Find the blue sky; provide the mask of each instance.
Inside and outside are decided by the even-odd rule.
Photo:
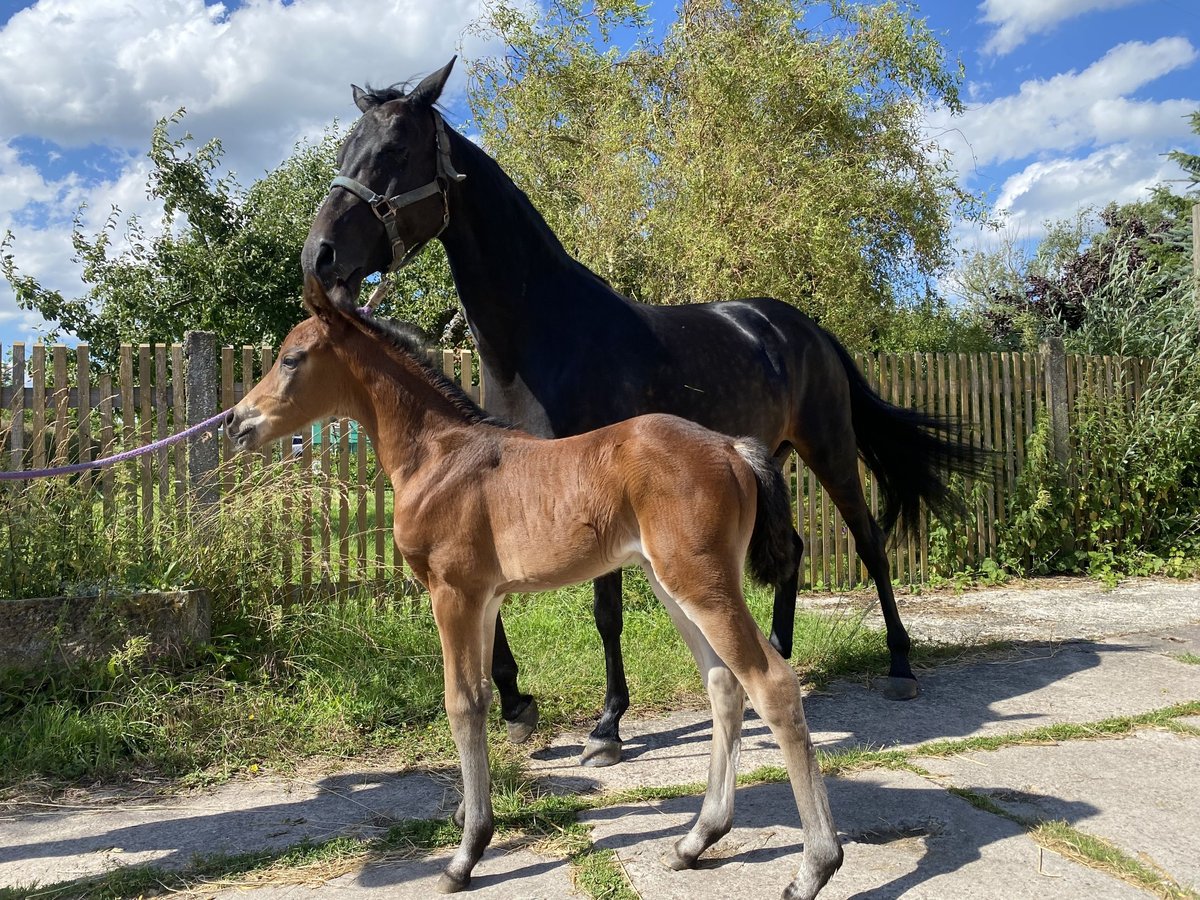
[[[221,137],[230,166],[246,184],[283,160],[298,139],[319,134],[335,117],[352,118],[349,83],[384,84],[433,70],[459,49],[472,55],[489,49],[463,32],[478,13],[481,0],[260,0],[222,5],[195,0],[42,0],[34,4],[0,0],[0,229],[15,232],[15,255],[22,270],[71,296],[83,290],[71,258],[70,225],[79,208],[89,232],[99,227],[113,205],[155,223],[159,214],[145,196],[147,140],[155,119],[185,105],[187,127],[199,140]],[[965,65],[966,115],[952,119],[939,110],[928,111],[928,128],[951,153],[963,184],[986,195],[1007,220],[1006,232],[1025,242],[1036,240],[1046,220],[1071,217],[1080,207],[1134,199],[1154,183],[1180,176],[1162,154],[1173,148],[1200,152],[1185,116],[1200,106],[1200,27],[1193,0],[925,0],[913,6],[938,34],[949,58]],[[16,308],[11,289],[0,283],[0,344],[33,339],[45,323]],[[955,244],[966,253],[996,237],[959,227]],[[650,13],[661,26],[674,19],[675,3],[655,0]],[[461,72],[448,85],[451,110],[461,107]]]

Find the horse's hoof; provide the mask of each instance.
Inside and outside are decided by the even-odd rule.
[[[581,765],[589,767],[606,767],[618,763],[621,759],[621,741],[605,740],[589,738],[580,760]]]
[[[453,823],[459,828],[463,828],[465,825],[465,800],[460,802],[452,818]]]
[[[878,679],[876,683],[876,687],[886,699],[897,701],[910,700],[916,698],[920,693],[917,679],[892,676],[886,676]]]
[[[468,886],[470,881],[470,876],[460,879],[452,875],[448,872],[443,872],[439,878],[436,887],[437,891],[444,894],[460,892]]]
[[[533,733],[539,720],[539,713],[537,704],[535,699],[531,699],[524,709],[519,713],[515,719],[506,722],[508,739],[511,743],[522,744],[529,740]]]

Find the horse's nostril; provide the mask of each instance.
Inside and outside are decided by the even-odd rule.
[[[320,276],[325,276],[333,267],[335,260],[335,251],[333,246],[329,241],[322,240],[319,245],[317,255],[315,261],[315,267],[316,273]]]

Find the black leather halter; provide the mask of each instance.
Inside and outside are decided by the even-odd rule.
[[[392,261],[386,271],[390,273],[409,263],[428,243],[444,231],[449,221],[449,208],[446,190],[449,181],[461,182],[466,176],[455,171],[450,155],[449,145],[441,115],[434,109],[433,114],[436,133],[436,174],[434,180],[418,188],[389,197],[377,194],[358,181],[339,174],[331,182],[330,191],[339,187],[349,191],[364,201],[383,224],[392,247]],[[408,248],[399,233],[396,215],[401,209],[435,195],[441,196],[444,211],[442,224],[438,231]]]

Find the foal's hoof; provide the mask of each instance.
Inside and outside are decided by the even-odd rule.
[[[606,767],[618,763],[621,759],[621,741],[605,740],[589,738],[580,760],[581,765],[589,767]]]
[[[663,863],[672,870],[677,871],[694,868],[698,857],[685,855],[680,853],[677,844],[664,854],[663,859]]]
[[[511,743],[522,744],[529,740],[534,731],[539,720],[539,713],[537,704],[535,699],[531,699],[524,709],[519,713],[515,719],[506,722],[508,739]]]
[[[445,894],[459,892],[463,890],[469,885],[470,879],[469,875],[461,879],[454,876],[447,872],[443,872],[439,878],[436,886],[437,892]]]
[[[465,827],[465,800],[459,802],[459,804],[452,818],[453,823],[458,827],[461,828]]]
[[[876,680],[876,687],[886,699],[899,701],[915,699],[920,693],[917,679],[892,676],[885,676]]]

